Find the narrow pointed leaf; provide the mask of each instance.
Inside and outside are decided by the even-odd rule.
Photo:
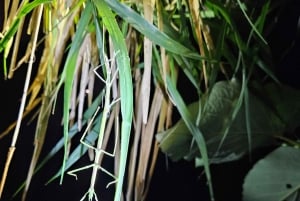
[[[202,59],[198,53],[189,49],[164,33],[160,31],[152,24],[146,21],[142,16],[138,14],[128,6],[126,6],[118,1],[114,0],[105,0],[106,3],[121,17],[127,22],[129,23],[136,29],[143,34],[148,38],[154,43],[163,47],[169,51],[171,52],[191,58],[196,59]]]
[[[121,200],[121,198],[125,173],[129,144],[131,128],[131,124],[133,116],[133,91],[131,71],[127,48],[125,42],[124,36],[121,31],[116,20],[114,15],[108,6],[107,1],[101,0],[95,0],[94,2],[97,9],[98,13],[101,17],[104,25],[108,31],[112,40],[116,52],[118,52],[116,55],[116,60],[119,71],[120,88],[121,114],[122,116],[121,133],[120,163],[119,165],[118,178],[114,200],[117,201]]]
[[[192,117],[185,104],[172,81],[168,75],[167,77],[167,81],[168,89],[172,97],[173,101],[174,101],[179,112],[191,135],[195,140],[198,148],[200,152],[202,158],[204,162],[204,168],[209,187],[211,199],[214,200],[214,195],[212,186],[211,175],[209,165],[209,161],[207,149],[206,145],[205,140],[202,133],[199,128],[195,125],[195,121],[190,117]],[[193,111],[196,112],[198,111]]]
[[[81,16],[76,33],[69,52],[67,58],[64,68],[65,72],[65,77],[63,77],[65,82],[64,89],[64,96],[63,117],[63,121],[64,127],[63,131],[64,135],[64,155],[62,169],[60,184],[61,182],[62,184],[65,167],[65,165],[67,158],[67,150],[69,122],[69,115],[70,101],[75,70],[77,58],[81,43],[86,33],[89,22],[92,16],[92,7],[91,3],[87,3],[85,8]]]

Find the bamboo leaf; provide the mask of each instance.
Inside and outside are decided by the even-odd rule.
[[[214,195],[212,185],[210,169],[209,164],[208,154],[206,145],[205,140],[202,133],[198,127],[195,124],[192,118],[191,119],[191,115],[176,88],[171,80],[169,76],[167,76],[167,79],[168,89],[172,97],[172,99],[175,103],[178,110],[180,114],[188,129],[192,135],[196,142],[197,146],[199,150],[204,163],[204,168],[209,187],[210,194],[211,198],[211,200],[214,200]]]
[[[64,73],[62,79],[65,79],[64,92],[63,118],[63,122],[64,130],[63,128],[64,140],[64,156],[63,160],[61,176],[60,183],[62,183],[64,174],[67,157],[67,149],[68,139],[69,115],[70,101],[74,76],[77,58],[78,53],[80,48],[80,46],[84,37],[87,32],[87,28],[90,20],[92,16],[92,7],[91,3],[87,3],[85,8],[81,16],[76,33],[66,60],[64,67]]]
[[[169,51],[174,53],[176,54],[183,55],[190,58],[197,59],[204,59],[197,53],[187,48],[183,45],[179,43],[174,39],[170,38],[169,36],[162,32],[158,30],[155,26],[148,22],[142,17],[134,11],[129,7],[115,0],[104,0],[110,7],[112,9],[121,17],[127,22],[129,23],[136,29],[143,34],[148,38],[154,43],[163,47]]]
[[[116,56],[116,60],[118,67],[119,71],[120,87],[121,111],[122,118],[121,133],[121,138],[120,161],[118,174],[118,178],[114,200],[117,201],[121,200],[122,191],[125,172],[129,142],[131,129],[131,125],[133,114],[133,89],[132,82],[131,71],[127,48],[124,39],[124,37],[117,23],[114,15],[108,6],[107,1],[99,0],[95,0],[94,2],[97,9],[98,13],[102,18],[104,26],[106,27],[112,39],[115,50],[119,52]]]
[[[88,151],[88,147],[81,143],[74,149],[74,150],[70,155],[66,161],[65,170],[67,170],[74,164]],[[89,132],[84,140],[86,143],[90,144],[94,144],[98,136],[98,132],[100,127],[100,120],[102,117],[102,113],[100,113],[100,114],[95,120],[96,123],[91,131]],[[61,173],[62,169],[58,171],[46,184],[48,184],[59,177]],[[76,125],[76,130],[77,128],[77,123]]]

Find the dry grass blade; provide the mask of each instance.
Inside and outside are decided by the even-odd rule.
[[[136,70],[136,98],[139,102],[136,108],[136,119],[135,123],[136,127],[133,147],[131,151],[131,155],[129,176],[129,183],[126,196],[127,200],[132,200],[132,194],[134,191],[134,200],[144,200],[146,197],[153,172],[159,148],[157,143],[153,143],[153,139],[154,131],[159,112],[161,112],[162,94],[159,88],[156,88],[152,102],[152,106],[150,110],[149,120],[145,121],[148,115],[148,105],[150,104],[144,101],[149,101],[150,96],[146,94],[150,92],[150,85],[152,58],[152,45],[145,36],[144,41],[144,67],[142,84],[138,81],[141,73],[139,69]],[[169,72],[168,59],[164,48],[161,48],[161,56],[162,64],[160,69],[163,79],[165,78],[167,73]],[[149,20],[152,24],[154,2],[153,0],[151,6],[149,2],[144,1],[144,12],[145,18]],[[158,9],[158,27],[161,31],[163,28],[162,16]],[[157,2],[158,7],[162,4]],[[145,84],[147,80],[149,83]],[[164,122],[165,118],[161,121]],[[151,48],[148,46],[151,44]]]
[[[142,81],[141,90],[142,106],[142,113],[143,123],[146,124],[147,122],[149,106],[151,80],[152,57],[152,41],[145,37],[144,40],[144,71]],[[153,21],[153,13],[155,4],[155,0],[147,1],[149,0],[144,0],[143,2],[145,19],[150,23],[154,22]]]
[[[78,130],[80,131],[82,127],[83,106],[85,101],[86,87],[88,83],[89,67],[90,62],[91,64],[91,57],[92,47],[91,40],[92,34],[88,33],[84,38],[84,39],[80,48],[79,51],[76,63],[75,72],[72,88],[70,114],[70,127],[74,124],[76,116],[76,111],[77,109],[77,114]]]
[[[17,0],[12,1],[12,2],[9,0],[5,0],[4,5],[4,16],[3,27],[2,34],[5,34],[8,30],[18,9],[19,1]],[[21,7],[22,5],[25,1],[23,1],[20,6]]]
[[[154,95],[150,112],[149,119],[147,125],[143,126],[143,132],[142,130],[140,149],[137,173],[136,177],[135,200],[140,201],[138,200],[142,200],[143,195],[145,191],[146,181],[148,168],[149,166],[149,160],[154,138],[154,132],[156,124],[159,114],[161,110],[161,104],[163,99],[163,95],[159,87],[157,87],[155,91]]]
[[[44,143],[45,138],[48,125],[48,120],[52,111],[48,108],[51,103],[51,98],[50,93],[51,95],[52,86],[47,85],[45,91],[45,95],[43,98],[41,108],[39,114],[36,131],[35,133],[34,146],[34,151],[32,155],[31,163],[29,168],[27,176],[26,183],[23,193],[22,200],[25,201],[28,189],[31,182],[32,177],[38,160]]]
[[[34,58],[34,54],[36,46],[38,36],[38,32],[43,10],[43,5],[38,6],[38,14],[39,18],[37,20],[37,25],[36,30],[34,34],[35,35],[33,43],[32,50],[29,63],[25,81],[23,93],[20,107],[18,117],[18,119],[15,130],[12,140],[10,148],[9,148],[7,160],[5,164],[5,166],[1,181],[0,190],[0,197],[1,197],[5,183],[7,175],[7,174],[14,151],[16,147],[15,147],[19,133],[21,124],[26,101],[27,93],[29,85],[32,68]]]
[[[91,47],[92,49],[91,42],[91,38],[90,40],[91,35],[87,35],[86,40],[87,40],[86,45],[86,51],[84,52],[82,64],[80,84],[80,89],[78,97],[78,118],[77,123],[78,121],[78,130],[80,131],[82,127],[82,122],[84,109],[84,105],[85,99],[86,89],[88,82],[89,76],[88,78],[89,72],[89,64],[92,62],[90,61],[91,55]]]
[[[19,1],[18,0],[14,0],[10,1],[11,0],[6,0],[4,6],[5,4],[5,10],[4,14],[5,12],[4,26],[4,30],[7,30],[10,25],[11,21],[12,22],[16,12],[17,12],[18,7],[19,3]],[[20,8],[21,6],[25,1],[26,3],[26,0],[23,0],[21,3]],[[9,9],[10,7],[10,11]],[[9,11],[9,15],[8,13]]]
[[[164,99],[162,102],[159,118],[158,123],[157,129],[157,133],[170,127],[172,123],[171,121],[172,115],[172,110],[173,106],[171,101],[169,99],[168,101]],[[155,168],[157,158],[159,151],[159,145],[157,141],[155,141],[155,142],[152,153],[152,158],[150,166],[147,177],[147,181],[143,195],[142,200],[145,200],[149,190],[150,184]]]
[[[44,142],[48,125],[48,121],[51,113],[50,109],[53,102],[51,100],[51,94],[54,87],[54,82],[57,78],[57,70],[54,69],[55,65],[53,65],[53,61],[56,61],[52,52],[51,51],[55,45],[55,40],[53,36],[53,32],[49,32],[45,39],[45,46],[38,70],[38,73],[35,79],[30,88],[31,96],[29,102],[27,106],[28,107],[34,102],[40,91],[43,85],[44,85],[41,108],[40,107],[37,123],[36,132],[35,130],[34,149],[30,165],[27,175],[26,181],[22,197],[23,201],[25,200],[31,181],[34,171],[42,149]],[[31,24],[34,25],[35,23]]]
[[[204,42],[202,34],[202,29],[203,25],[200,13],[200,8],[199,1],[197,0],[189,0],[189,7],[191,11],[191,15],[193,23],[195,24],[194,28],[196,33],[196,36],[198,41],[198,45],[200,50],[200,54],[203,56],[205,56],[206,55],[204,47]],[[202,60],[202,65],[204,80],[206,88],[208,88],[208,84],[207,69],[206,64],[204,60]]]
[[[166,86],[166,76],[169,70],[167,64],[167,60],[165,48],[161,47],[160,46],[162,64],[162,68],[160,68],[163,81],[165,86]],[[157,0],[156,4],[157,10],[157,17],[158,29],[161,31],[163,31],[163,18],[162,9],[163,9],[160,1],[158,0]]]
[[[24,22],[24,18],[22,18],[20,22],[20,29],[18,29],[15,41],[12,55],[14,55],[10,58],[12,58],[9,70],[8,77],[10,80],[13,76],[13,74],[16,69],[17,69],[16,65],[17,55],[19,51],[20,41],[23,29]],[[31,52],[29,51],[25,51],[29,53]],[[18,63],[18,67],[20,64],[22,63]]]
[[[132,200],[132,195],[134,187],[134,180],[136,173],[136,167],[138,155],[139,146],[139,142],[142,130],[142,114],[141,107],[138,107],[136,111],[135,118],[135,128],[133,144],[132,144],[130,156],[128,175],[128,184],[126,196],[126,200]],[[142,100],[138,98],[136,99],[139,100],[139,104],[137,105],[141,105],[140,101]]]
[[[137,160],[135,159],[137,155],[139,139],[143,140],[145,138],[141,138],[140,134],[142,131],[142,136],[146,135],[150,137],[153,136],[153,131],[146,134],[146,130],[149,130],[149,128],[145,130],[145,124],[152,126],[152,118],[150,123],[148,120],[148,113],[149,109],[150,95],[152,59],[152,41],[145,37],[144,40],[144,70],[141,85],[139,89],[139,99],[138,97],[139,103],[137,109],[137,115],[136,128],[136,133],[134,143],[135,145],[131,157],[132,166],[131,167],[131,174],[129,174],[130,181],[129,184],[128,192],[131,192],[133,190],[132,186],[134,181],[133,179],[135,176],[134,172],[136,166]],[[140,153],[140,158],[138,161],[139,164],[138,173],[136,176],[136,182],[135,189],[136,193],[135,196],[135,200],[139,200],[142,196],[144,183],[145,180],[143,175],[144,175],[147,169],[147,162],[141,159],[141,157],[144,159],[149,157],[146,157],[150,155],[152,140],[149,140],[150,146],[145,145],[145,141],[140,144],[141,150],[139,151],[144,151],[144,153]],[[143,1],[144,13],[145,18],[149,23],[153,23],[153,14],[155,2],[154,0],[149,1],[145,0]],[[127,197],[131,197],[131,193],[129,193]]]
[[[61,48],[66,47],[66,38],[70,36],[70,21],[72,22],[74,15],[67,16],[61,20],[59,24],[52,26],[53,21],[61,19],[52,19],[56,18],[58,13],[65,13],[65,10],[54,10],[49,6],[45,6],[45,13],[50,14],[44,16],[44,21],[50,21],[44,28],[48,34],[44,37],[45,45],[44,50],[40,62],[37,75],[36,76],[28,91],[27,95],[30,95],[30,100],[28,101],[24,116],[27,114],[42,100],[41,108],[39,110],[34,142],[34,149],[23,193],[22,200],[25,200],[28,189],[38,160],[43,146],[51,111],[50,109],[53,104],[53,100],[51,97],[57,79],[59,68],[62,58]],[[37,27],[36,16],[37,12],[34,13],[31,18],[28,30],[30,32],[34,31],[34,28]],[[26,60],[27,55],[25,55],[22,60]],[[42,98],[37,97],[42,93]],[[27,51],[31,48],[29,44]],[[59,53],[55,52],[59,49]],[[51,17],[48,20],[47,17]]]

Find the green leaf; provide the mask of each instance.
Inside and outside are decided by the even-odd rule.
[[[26,16],[28,14],[35,8],[42,4],[49,3],[51,3],[51,0],[37,0],[33,1],[28,3],[28,2],[22,5],[21,6],[19,10],[19,11],[11,24],[11,25],[7,31],[4,36],[0,41],[0,52],[2,52],[4,48],[5,49],[7,44],[11,39],[17,31],[19,27],[20,20]]]
[[[284,129],[284,125],[272,109],[262,102],[259,98],[249,91],[248,92],[247,111],[248,113],[246,117],[246,110],[244,102],[238,111],[236,109],[240,94],[241,87],[238,81],[233,80],[231,81],[221,81],[216,83],[213,87],[210,93],[202,97],[200,105],[204,105],[201,115],[200,123],[199,127],[203,134],[205,139],[209,158],[211,163],[220,163],[239,159],[239,158],[249,151],[249,141],[248,137],[249,128],[247,128],[247,123],[251,130],[251,148],[255,148],[261,146],[271,143],[274,135],[280,134]],[[176,161],[182,158],[190,161],[196,157],[200,157],[200,153],[198,147],[193,142],[193,136],[190,135],[190,131],[182,118],[175,126],[164,132],[157,134],[157,138],[160,143],[161,150]],[[198,107],[199,103],[195,102],[188,106],[188,109],[191,114],[191,122],[195,122],[197,117]]]
[[[266,44],[268,44],[267,42],[256,27],[251,20],[246,12],[246,10],[244,6],[243,5],[240,0],[237,0],[238,4],[239,4],[240,8],[244,15],[250,25],[252,29],[262,41]]]
[[[110,9],[109,6],[111,7],[111,2],[117,2],[113,1],[95,0],[94,2],[98,12],[99,16],[101,16],[104,25],[108,31],[113,43],[115,49],[118,53],[116,56],[116,60],[119,71],[120,89],[121,113],[122,117],[121,134],[120,160],[118,175],[118,181],[116,186],[116,190],[114,200],[117,201],[121,200],[122,191],[127,159],[129,143],[131,130],[131,126],[133,115],[133,91],[131,71],[127,48],[125,42],[124,36],[121,31],[116,20],[114,15]]]
[[[126,6],[123,4],[115,0],[104,0],[110,7],[112,9],[122,18],[136,29],[143,34],[148,38],[154,43],[158,45],[163,47],[169,51],[179,55],[183,55],[190,58],[197,59],[202,59],[202,57],[196,52],[189,49],[183,45],[179,43],[174,39],[170,38],[169,36],[164,33],[160,31],[152,24],[145,20],[142,16],[138,14],[128,6]]]
[[[191,112],[187,108],[182,98],[178,92],[174,84],[169,76],[167,76],[167,83],[168,89],[177,108],[185,124],[184,124],[189,132],[187,132],[195,141],[196,142],[196,146],[200,152],[202,158],[204,162],[204,168],[206,176],[208,183],[211,199],[214,200],[214,195],[212,186],[211,175],[209,165],[210,163],[208,159],[207,146],[206,148],[205,138],[204,138],[202,133],[198,127],[196,125],[194,119],[192,119],[193,115],[191,115]],[[198,109],[197,111],[192,111],[192,112],[197,113]]]
[[[64,156],[63,160],[61,176],[60,183],[62,183],[65,169],[65,165],[67,158],[67,145],[69,138],[68,139],[69,115],[70,101],[75,70],[77,58],[79,52],[80,46],[84,37],[87,32],[88,25],[90,20],[92,16],[92,7],[91,3],[87,3],[85,8],[82,13],[81,17],[79,21],[78,27],[76,31],[75,36],[73,41],[64,66],[64,70],[63,75],[61,80],[65,79],[63,80],[65,81],[64,90],[64,94],[63,117],[63,121],[64,127],[63,125],[64,141]],[[63,81],[60,81],[59,85]]]
[[[297,199],[297,195],[299,194],[300,180],[300,162],[299,158],[300,154],[300,150],[292,147],[280,147],[259,161],[247,175],[243,187],[243,201],[281,201],[285,200],[290,201],[294,200],[299,200],[299,195]]]
[[[80,143],[69,156],[66,162],[65,171],[67,170],[75,163],[87,152],[88,148],[88,147],[81,143]],[[90,144],[94,144],[98,136],[98,132],[100,127],[100,118],[102,118],[102,114],[103,113],[99,114],[98,118],[96,118],[94,122],[96,122],[93,128],[87,135],[84,140],[86,143]],[[51,182],[60,176],[62,169],[62,167],[47,183],[47,184]],[[76,128],[78,131],[77,127]]]

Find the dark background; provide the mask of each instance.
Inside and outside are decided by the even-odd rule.
[[[195,169],[192,162],[181,161],[176,163],[167,160],[165,156],[160,153],[148,196],[148,201],[157,200],[182,200],[186,201],[201,200],[209,200],[205,177],[201,168]],[[267,38],[271,48],[276,74],[281,81],[294,87],[300,89],[300,83],[299,79],[300,73],[300,23],[299,19],[300,9],[300,5],[298,0],[294,0],[287,4],[287,7],[282,8],[282,12],[278,19],[274,29]],[[62,151],[58,156],[48,162],[46,166],[34,177],[29,191],[27,200],[39,200],[46,201],[50,200],[63,201],[79,200],[88,189],[89,183],[90,170],[78,173],[78,182],[72,177],[66,176],[63,185],[59,185],[57,180],[47,186],[44,185],[58,170],[61,165],[62,157]],[[211,165],[212,175],[216,199],[218,201],[241,201],[242,184],[245,176],[253,164],[259,159],[271,151],[275,147],[267,147],[254,152],[252,162],[247,156],[240,160],[220,165]],[[12,195],[20,184],[26,177],[28,167],[33,149],[33,139],[35,124],[33,123],[26,125],[29,119],[25,119],[17,144],[17,148],[10,169],[2,200],[11,200]],[[0,131],[2,131],[11,123],[16,120],[23,88],[24,79],[26,71],[25,66],[16,72],[14,79],[10,80],[4,80],[2,73],[0,80]],[[59,125],[61,120],[56,118],[51,118],[44,149],[41,158],[50,150],[55,142],[61,137],[62,129]],[[100,193],[98,196],[100,200],[112,200],[112,188],[106,190],[105,186],[110,179],[106,174],[99,174],[98,179],[104,182],[99,182],[97,187]],[[0,140],[0,172],[2,172],[4,165],[8,148],[11,141],[11,135]],[[87,156],[81,159],[74,168],[82,167],[90,162]],[[111,166],[111,160],[107,157],[104,162],[104,166],[108,168]],[[57,115],[60,111],[61,107],[61,100],[58,100]],[[19,196],[12,200],[21,200]],[[21,49],[25,50],[26,42]],[[290,50],[285,52],[286,48]],[[165,166],[168,162],[168,168]]]

